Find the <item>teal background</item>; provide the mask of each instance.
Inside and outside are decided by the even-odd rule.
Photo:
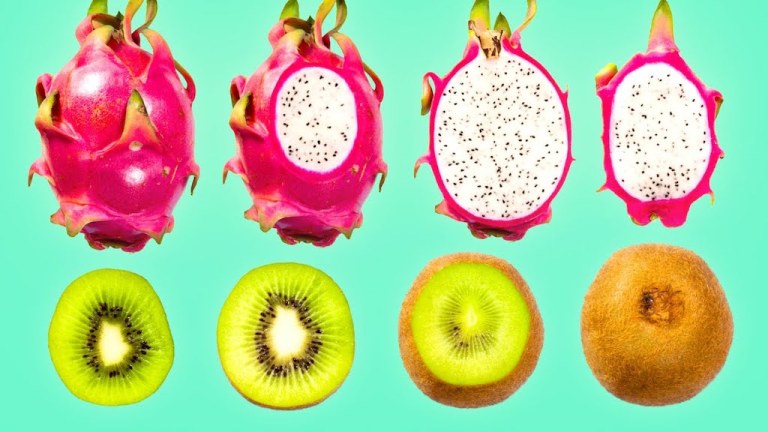
[[[249,75],[271,52],[265,36],[282,9],[282,1],[221,0],[213,1],[162,0],[155,25],[196,79],[197,158],[203,175],[194,197],[184,196],[175,211],[176,227],[161,247],[151,243],[141,254],[90,250],[82,237],[68,238],[62,227],[47,222],[57,206],[49,187],[39,178],[27,189],[27,168],[40,154],[39,136],[33,124],[36,107],[33,85],[38,74],[58,71],[78,49],[73,30],[86,12],[88,0],[0,2],[2,26],[2,157],[0,163],[2,282],[0,380],[0,430],[19,430],[255,430],[757,430],[766,428],[768,293],[765,288],[766,244],[765,202],[768,110],[764,101],[768,5],[757,0],[739,1],[738,6],[719,1],[672,0],[678,43],[685,58],[705,82],[726,95],[717,130],[727,157],[719,166],[712,183],[718,199],[713,207],[705,197],[695,204],[684,228],[636,227],[628,219],[622,202],[610,193],[595,193],[603,181],[600,108],[592,77],[608,61],[624,63],[644,47],[656,1],[540,1],[539,14],[523,36],[523,46],[571,90],[575,163],[560,196],[555,201],[553,223],[533,229],[521,243],[474,239],[464,226],[432,212],[441,197],[428,168],[415,181],[410,174],[414,161],[427,148],[428,120],[418,115],[422,76],[428,70],[443,75],[462,57],[470,1],[348,0],[350,15],[345,29],[385,82],[385,156],[392,170],[384,191],[371,196],[365,208],[366,222],[350,242],[342,239],[328,249],[282,245],[274,231],[266,235],[241,215],[251,202],[237,177],[222,187],[221,168],[235,150],[229,123],[229,80],[237,74]],[[644,242],[663,242],[691,248],[708,260],[727,292],[735,320],[735,338],[728,362],[716,380],[695,399],[673,407],[647,408],[625,403],[608,394],[592,376],[581,351],[579,324],[583,296],[602,263],[618,248]],[[527,384],[503,404],[476,410],[458,410],[432,402],[413,385],[399,360],[397,324],[401,301],[420,269],[432,258],[457,251],[477,251],[505,257],[521,271],[536,295],[545,324],[545,345],[537,368]],[[254,267],[278,261],[295,261],[315,265],[333,276],[346,292],[356,322],[356,361],[344,386],[322,405],[296,412],[277,412],[252,405],[236,393],[222,372],[216,352],[216,322],[221,305],[238,278]],[[176,361],[166,381],[154,396],[137,405],[113,408],[90,405],[72,396],[58,379],[47,352],[47,327],[62,289],[83,272],[105,267],[129,269],[149,278],[163,301],[175,340]],[[525,14],[524,0],[495,0],[491,6],[503,9],[515,27]],[[304,15],[314,11],[319,0],[302,0]]]

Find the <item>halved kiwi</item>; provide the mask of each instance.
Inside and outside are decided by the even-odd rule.
[[[122,405],[138,402],[153,394],[161,385],[172,366],[174,355],[174,346],[164,309],[152,286],[141,276],[127,271],[104,269],[87,273],[70,284],[61,296],[50,324],[48,340],[49,350],[55,369],[66,386],[74,395],[86,401],[103,405]]]
[[[712,381],[725,363],[732,342],[733,321],[726,297],[716,277],[705,261],[691,251],[666,245],[648,244],[621,249],[605,263],[586,295],[583,307],[581,325],[583,349],[588,363],[599,382],[609,391],[620,399],[640,405],[666,405],[686,401],[700,392]]]
[[[534,370],[543,344],[543,325],[535,300],[526,283],[514,267],[505,261],[488,255],[461,253],[439,258],[429,263],[419,275],[403,303],[399,324],[399,340],[401,354],[406,370],[419,389],[435,401],[458,407],[481,407],[504,401],[524,383]]]
[[[329,276],[317,269],[306,265],[291,263],[282,263],[264,266],[247,273],[236,285],[224,304],[219,318],[217,335],[219,356],[225,373],[232,384],[245,398],[258,405],[279,409],[295,409],[314,405],[324,400],[340,387],[351,369],[354,353],[354,330],[349,306],[341,289]]]

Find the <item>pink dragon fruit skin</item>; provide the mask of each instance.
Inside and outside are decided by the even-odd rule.
[[[147,22],[135,31],[131,31],[131,20],[144,0],[130,0],[124,17],[107,15],[107,0],[94,0],[85,19],[76,31],[81,50],[55,77],[45,74],[38,79],[37,88],[39,107],[35,122],[43,140],[43,156],[30,167],[29,182],[35,173],[48,180],[60,204],[60,210],[52,216],[52,222],[65,226],[70,237],[82,232],[91,246],[99,250],[114,246],[130,253],[140,251],[150,238],[160,243],[164,234],[171,231],[173,224],[172,211],[184,190],[189,176],[194,176],[193,191],[200,170],[193,160],[194,125],[191,106],[195,96],[194,82],[188,73],[174,61],[168,46],[161,36],[148,28],[157,11],[157,0],[147,0]],[[152,54],[139,47],[140,34],[146,37],[152,49]],[[185,78],[185,88],[176,71]]]
[[[615,64],[608,64],[596,77],[597,92],[603,104],[604,127],[603,131],[604,165],[608,180],[601,190],[611,190],[625,202],[631,219],[638,225],[646,225],[657,218],[667,227],[679,227],[685,223],[691,205],[703,195],[710,194],[714,200],[710,180],[718,161],[725,156],[719,145],[715,132],[715,121],[724,98],[719,92],[706,87],[682,58],[674,39],[673,20],[669,5],[666,0],[661,0],[654,16],[647,52],[635,55],[619,72]],[[656,191],[649,185],[645,189],[649,195],[643,196],[638,192],[638,186],[623,178],[629,176],[625,169],[615,166],[627,160],[614,154],[622,136],[617,137],[612,129],[621,117],[615,113],[617,91],[627,78],[643,67],[665,65],[680,74],[683,79],[689,83],[694,99],[701,101],[699,106],[685,106],[684,110],[700,117],[704,137],[701,141],[680,137],[676,145],[678,150],[691,148],[695,145],[702,145],[693,156],[689,154],[685,163],[694,165],[693,171],[700,173],[698,177],[691,175],[687,182],[665,184],[660,181],[655,182]],[[660,160],[635,160],[636,163],[644,164],[673,165],[670,161],[662,156]],[[653,150],[654,141],[658,141],[658,137],[644,141],[643,151]],[[645,106],[632,106],[628,109],[648,116]],[[668,104],[663,103],[653,107],[660,111],[671,110]],[[688,133],[683,126],[678,124],[676,129],[678,133]],[[649,170],[646,178],[640,176],[638,181],[647,181],[652,174]],[[642,130],[648,124],[641,124],[637,130]],[[690,123],[686,118],[684,125],[688,127]],[[679,95],[693,96],[680,91]],[[669,116],[681,114],[671,111]],[[661,173],[661,179],[670,174]],[[671,91],[669,100],[676,94]],[[678,87],[683,88],[683,83],[677,83]],[[682,168],[676,168],[676,172],[681,172]],[[643,90],[638,86],[638,94]],[[673,83],[666,86],[674,88]]]
[[[482,239],[492,236],[514,241],[521,240],[530,228],[550,221],[552,216],[551,203],[563,186],[573,160],[571,149],[571,121],[567,103],[568,93],[561,91],[553,77],[539,62],[523,51],[520,43],[521,33],[533,19],[537,10],[536,0],[529,0],[527,18],[516,31],[512,32],[505,17],[500,13],[493,30],[487,33],[490,38],[482,39],[477,36],[490,28],[489,0],[477,0],[472,10],[470,22],[470,37],[462,60],[442,79],[432,72],[425,75],[423,84],[422,115],[430,114],[430,137],[429,152],[417,160],[414,170],[415,176],[421,165],[426,163],[430,165],[444,199],[436,208],[436,212],[468,224],[471,233],[476,237]],[[480,59],[490,62],[500,61],[506,57],[520,60],[529,67],[532,75],[536,75],[553,87],[551,95],[557,102],[544,108],[550,110],[563,110],[559,116],[555,133],[559,135],[559,151],[542,157],[556,157],[549,165],[552,182],[546,196],[537,197],[538,201],[520,214],[501,218],[484,216],[477,210],[471,211],[457,201],[457,195],[450,190],[447,178],[442,171],[437,155],[437,141],[442,132],[436,130],[442,100],[450,83],[467,69],[468,65]],[[536,121],[532,119],[506,118],[502,120],[516,128],[524,128],[527,121]],[[490,169],[505,170],[504,165],[511,166],[508,159],[499,167],[487,165],[477,168],[481,173]],[[536,100],[521,98],[519,105],[534,104]],[[502,103],[490,111],[509,109],[510,105]],[[489,50],[499,58],[484,60],[483,53],[488,57]],[[506,99],[512,89],[497,92]],[[479,188],[490,189],[493,185],[478,184]],[[538,161],[528,160],[522,164],[530,166]],[[525,192],[539,192],[526,187],[520,187]],[[485,121],[486,111],[480,110]],[[466,165],[462,173],[471,169]],[[513,151],[508,145],[504,150]],[[546,145],[540,141],[533,144]],[[430,79],[434,84],[434,91],[430,83]],[[485,131],[490,128],[484,123]],[[525,149],[515,147],[516,151]]]
[[[250,78],[235,77],[230,88],[234,107],[230,121],[237,140],[238,154],[225,165],[224,180],[230,171],[243,178],[254,204],[245,214],[246,218],[258,222],[265,233],[274,227],[285,243],[309,242],[321,247],[332,245],[340,233],[347,237],[362,224],[361,208],[379,173],[383,182],[388,168],[382,158],[382,121],[379,108],[383,97],[383,87],[377,76],[364,64],[357,49],[348,37],[338,32],[346,17],[345,1],[324,0],[314,20],[300,21],[297,1],[289,0],[280,19],[268,36],[274,51]],[[322,35],[322,23],[335,4],[337,8],[336,27],[327,34]],[[297,106],[293,106],[294,98],[287,96],[290,87],[302,89],[304,97]],[[343,58],[330,50],[330,39],[334,39],[343,53]],[[324,153],[314,152],[314,146],[337,149]],[[356,128],[356,134],[352,140],[343,127]],[[354,144],[338,149],[341,137],[345,142]],[[322,97],[328,104],[324,110],[318,104]],[[290,158],[303,151],[303,159]],[[314,170],[313,166],[322,164],[324,169]],[[373,89],[366,74],[375,82]]]

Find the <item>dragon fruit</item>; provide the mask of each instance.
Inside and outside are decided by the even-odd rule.
[[[52,222],[65,226],[70,237],[82,232],[91,246],[100,250],[112,246],[132,253],[141,250],[150,238],[160,243],[164,234],[171,231],[173,224],[172,210],[183,192],[189,177],[194,176],[193,191],[200,170],[193,160],[193,120],[191,107],[195,94],[194,82],[190,76],[173,58],[166,42],[158,33],[148,28],[157,13],[157,0],[147,0],[146,23],[132,32],[131,21],[144,0],[129,1],[124,15],[109,16],[106,0],[94,0],[85,19],[75,31],[81,50],[55,77],[45,74],[38,79],[36,90],[39,106],[35,121],[43,141],[43,156],[32,165],[29,174],[30,184],[35,173],[48,180],[60,204],[60,210],[51,217]],[[151,54],[140,47],[140,34],[145,36],[152,48]],[[184,77],[185,88],[177,72]]]
[[[437,212],[466,223],[476,237],[498,236],[511,241],[520,240],[531,227],[548,222],[551,218],[551,202],[562,187],[572,162],[571,145],[571,127],[566,93],[561,91],[552,77],[542,65],[524,52],[520,45],[521,33],[535,16],[537,8],[535,0],[529,0],[527,17],[519,28],[513,33],[503,13],[499,15],[492,30],[488,0],[476,0],[470,18],[470,36],[463,58],[446,77],[442,78],[431,72],[425,75],[422,102],[422,115],[430,114],[430,145],[428,154],[416,161],[415,173],[423,163],[429,163],[445,200],[435,208]]]
[[[380,173],[380,189],[388,169],[382,158],[382,124],[380,105],[383,98],[383,86],[374,72],[364,64],[354,43],[339,31],[346,18],[347,10],[344,0],[323,0],[314,19],[300,20],[298,1],[291,0],[286,3],[279,21],[268,35],[274,52],[250,78],[236,77],[230,86],[234,109],[229,122],[237,139],[238,153],[224,168],[224,181],[229,171],[239,175],[245,182],[254,203],[244,216],[259,223],[264,232],[275,227],[284,243],[308,242],[322,247],[331,245],[340,234],[350,237],[353,230],[362,224],[361,208]],[[323,21],[336,4],[336,24],[327,34],[322,33]],[[339,45],[343,56],[330,51],[331,38]]]
[[[619,72],[615,64],[609,64],[596,76],[597,92],[602,101],[604,122],[603,137],[607,181],[603,189],[611,190],[626,202],[629,215],[636,224],[646,225],[658,217],[666,227],[676,227],[685,224],[691,204],[705,194],[713,195],[710,180],[717,163],[724,155],[717,142],[714,126],[723,98],[720,93],[706,87],[683,60],[675,43],[671,10],[666,0],[661,0],[654,16],[647,53],[638,54]]]

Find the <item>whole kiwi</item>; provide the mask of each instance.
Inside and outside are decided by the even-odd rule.
[[[725,363],[733,338],[733,320],[725,294],[716,277],[705,261],[693,252],[677,247],[655,244],[647,244],[627,248],[617,252],[604,264],[586,295],[582,312],[581,327],[583,347],[587,362],[598,380],[607,390],[622,400],[641,405],[655,406],[679,403],[694,397],[714,379]]]
[[[495,404],[505,400],[522,386],[535,369],[543,344],[543,323],[533,295],[524,279],[510,263],[492,256],[473,253],[458,253],[432,260],[418,275],[403,303],[399,323],[399,341],[401,357],[408,374],[422,392],[437,402],[461,408],[476,408]],[[467,322],[450,322],[444,314],[449,308],[441,309],[440,304],[449,304],[459,309],[475,297],[495,300],[478,306],[478,320],[494,321],[495,327],[490,325],[482,335],[482,342],[474,352],[456,336]],[[426,321],[434,330],[428,339],[416,333],[425,329],[414,326],[418,313],[427,314],[417,321]],[[484,376],[482,372],[476,378],[467,378],[475,369],[490,370],[495,376]],[[438,363],[451,363],[450,371],[440,371]],[[486,363],[477,365],[480,354]],[[509,353],[515,350],[519,354],[510,358]],[[420,347],[417,341],[420,337],[423,343]],[[431,348],[430,356],[424,353]],[[450,379],[440,378],[441,373]]]

